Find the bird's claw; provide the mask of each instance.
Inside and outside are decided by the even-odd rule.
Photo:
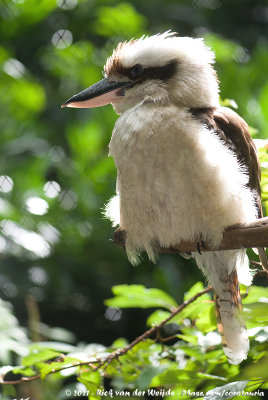
[[[204,250],[206,250],[205,242],[201,239],[200,241],[197,241],[196,246],[198,252],[201,256],[203,253],[201,252],[201,248]]]

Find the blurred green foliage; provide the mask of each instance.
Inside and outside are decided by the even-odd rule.
[[[64,383],[64,391],[66,398],[80,396],[95,400],[108,396],[110,398],[115,397],[136,399],[136,396],[144,399],[148,396],[179,399],[198,398],[211,399],[211,390],[215,399],[236,397],[232,395],[227,396],[223,391],[255,393],[259,389],[262,393],[268,386],[268,374],[264,366],[267,361],[267,339],[268,333],[265,321],[268,309],[266,292],[263,287],[251,286],[244,302],[245,316],[251,341],[251,347],[247,360],[240,365],[229,365],[223,352],[220,335],[216,331],[214,305],[208,292],[204,294],[187,306],[164,326],[156,330],[156,341],[151,338],[140,340],[119,357],[115,357],[104,364],[99,362],[129,344],[125,339],[119,338],[109,347],[94,344],[70,346],[59,342],[37,342],[29,345],[26,341],[22,347],[27,354],[22,357],[20,367],[4,367],[0,372],[5,376],[5,380],[18,379],[23,376],[27,379],[38,377],[45,380],[48,387],[54,380]],[[141,285],[120,285],[113,288],[115,297],[105,302],[111,307],[119,309],[127,307],[158,308],[148,317],[147,324],[152,327],[169,317],[176,305],[176,300],[160,289],[147,289]],[[204,289],[203,283],[197,282],[184,296],[184,302],[188,301]],[[67,377],[77,377],[78,385],[68,383]],[[258,396],[244,394],[243,398],[257,398]],[[188,391],[199,394],[189,395]],[[106,390],[109,395],[102,395]],[[107,379],[109,379],[109,385],[107,390]],[[157,314],[158,320],[154,320]]]
[[[171,298],[173,305],[182,302],[184,293],[202,277],[193,262],[183,260],[178,256],[162,255],[157,266],[145,260],[135,269],[130,266],[123,251],[110,242],[113,232],[109,222],[102,218],[102,208],[114,193],[116,172],[112,159],[107,157],[109,139],[116,117],[110,106],[92,110],[61,110],[60,105],[73,94],[101,79],[104,62],[118,42],[171,29],[181,35],[202,36],[216,54],[216,67],[221,84],[221,99],[232,106],[238,104],[238,113],[247,120],[258,146],[262,170],[263,203],[266,214],[268,205],[268,159],[267,155],[268,119],[268,94],[267,7],[266,0],[235,2],[228,0],[165,0],[145,1],[135,0],[123,2],[116,0],[41,0],[1,0],[0,5],[0,75],[1,79],[0,152],[0,246],[1,258],[0,281],[1,311],[0,334],[1,338],[0,361],[3,365],[20,364],[20,357],[27,355],[29,343],[38,342],[40,346],[80,359],[75,353],[94,354],[92,342],[100,343],[98,352],[106,352],[117,346],[133,339],[145,329],[145,320],[149,324],[158,323],[171,312],[161,304]],[[250,358],[241,369],[228,365],[219,346],[202,348],[196,343],[197,332],[203,337],[214,330],[215,323],[212,303],[193,304],[174,320],[174,324],[182,324],[182,318],[196,321],[192,327],[181,329],[179,340],[163,354],[159,344],[148,342],[124,357],[122,369],[111,364],[107,381],[85,370],[80,377],[80,384],[128,389],[131,381],[138,387],[173,385],[175,379],[180,381],[180,387],[193,390],[201,385],[207,390],[234,380],[248,380],[262,376],[265,345],[256,338],[265,336],[264,322],[265,303],[257,304],[258,299],[267,296],[266,289],[259,296],[258,288],[254,288],[246,314],[248,327],[253,329]],[[4,387],[3,400],[29,394],[38,400],[64,398],[64,386],[76,387],[75,380],[57,373],[47,377],[40,390],[40,384],[13,389]],[[132,293],[135,298],[135,308],[121,309],[123,302],[129,307],[127,297]],[[265,285],[265,280],[255,277],[255,284]],[[217,377],[193,376],[193,371]],[[24,368],[31,368],[34,364],[23,361]],[[111,295],[113,285],[115,297],[103,304]],[[6,301],[13,304],[14,315]],[[250,251],[250,258],[256,260],[254,253]],[[152,304],[152,293],[158,304]],[[144,287],[158,287],[145,291]],[[31,374],[31,370],[24,370],[24,374]],[[158,358],[160,365],[152,363]]]

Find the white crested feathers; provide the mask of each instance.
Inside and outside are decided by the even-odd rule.
[[[127,68],[139,63],[145,67],[158,67],[166,65],[170,60],[177,59],[184,63],[200,65],[205,65],[214,63],[215,57],[214,52],[209,49],[204,43],[203,38],[180,37],[176,36],[176,33],[168,31],[162,34],[157,34],[149,37],[143,36],[137,40],[132,40],[128,42],[120,43],[113,53],[111,57],[107,60],[107,64],[112,63],[114,59],[118,59],[123,66]]]

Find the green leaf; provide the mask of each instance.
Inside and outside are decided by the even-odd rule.
[[[259,303],[254,303],[246,304],[244,307],[244,315],[247,325],[248,328],[252,328],[256,327],[265,326],[267,325],[268,305],[268,303],[267,303],[257,302]]]
[[[31,350],[30,354],[22,358],[22,364],[27,367],[33,366],[34,365],[40,362],[42,362],[62,356],[61,355],[61,353],[55,351],[50,349],[39,349],[38,347],[34,346]]]
[[[37,366],[37,367],[40,371],[41,379],[44,379],[49,373],[53,373],[60,370],[65,369],[68,367],[75,367],[78,362],[79,364],[80,360],[79,359],[72,357],[64,357],[64,360],[62,361],[47,363],[42,362],[35,365]]]
[[[82,373],[81,373],[79,377],[80,379],[86,381],[84,382],[89,382],[97,384],[101,384],[102,379],[99,371],[86,371]]]
[[[127,355],[131,355],[135,354],[135,355],[141,352],[146,352],[146,354],[150,355],[150,351],[149,353],[148,351],[151,347],[155,345],[155,341],[151,339],[145,339],[137,344],[129,351],[128,351]]]
[[[99,371],[87,371],[85,372],[84,372],[79,376],[77,380],[85,385],[88,391],[89,391],[89,395],[88,396],[89,400],[100,400],[101,398],[101,393],[103,389],[102,384],[102,379]]]
[[[244,389],[246,386],[248,382],[248,380],[243,380],[245,381],[238,381],[230,383],[220,387],[217,387],[207,392],[205,398],[204,396],[204,400],[216,400],[233,398],[234,396],[233,392],[237,392],[241,393]]]
[[[170,316],[170,312],[169,312],[162,310],[157,310],[151,314],[148,318],[146,322],[148,326],[158,325],[159,324],[164,320]]]
[[[126,340],[128,339],[123,338],[119,338],[115,340],[112,344],[112,348],[122,348],[128,345],[130,343]]]
[[[252,379],[252,377],[260,377],[264,380],[267,380],[268,382],[268,367],[267,369],[268,361],[268,356],[266,353],[266,355],[253,364],[249,365],[242,373],[242,377],[248,379]]]
[[[214,308],[214,304],[209,293],[205,293],[204,295],[200,296],[197,300],[190,304],[180,313],[173,318],[172,321],[173,322],[181,323],[185,318],[190,318],[200,330],[204,332],[208,332],[212,331],[216,329],[216,321]],[[184,297],[184,301],[187,301],[203,290],[204,290],[203,282],[198,282],[190,288],[190,290],[185,293]]]
[[[37,375],[35,371],[29,367],[17,367],[12,370],[12,373],[16,374],[20,374],[24,376],[27,376],[28,377]]]
[[[268,288],[255,286],[253,285],[254,286],[250,286],[248,290],[248,294],[243,301],[243,305],[247,304],[252,303],[258,302],[260,298],[265,297],[263,298],[268,297]]]
[[[202,308],[202,312],[199,315],[195,322],[196,325],[198,329],[199,329],[203,332],[210,332],[216,329],[217,329],[216,317],[215,312],[215,308],[214,303],[208,303]]]
[[[257,302],[259,303],[254,303],[248,304],[244,307],[248,314],[249,313],[251,316],[251,317],[256,319],[262,322],[267,322],[268,308],[268,303],[264,302]]]
[[[190,335],[178,334],[177,337],[187,342],[192,344],[197,345],[198,341],[198,337],[193,335]]]
[[[254,380],[250,380],[247,385],[245,389],[245,391],[249,392],[253,392],[258,390],[260,387],[260,386],[262,387],[264,381],[262,380],[264,379],[258,379]]]
[[[136,387],[141,390],[143,390],[149,387],[151,382],[154,377],[160,374],[166,370],[169,366],[167,365],[161,365],[157,366],[149,365],[144,369],[142,370],[139,376],[133,383],[134,387]]]
[[[170,368],[162,373],[154,377],[151,383],[151,387],[160,386],[173,385],[177,383],[182,381],[186,381],[191,380],[196,382],[197,381],[201,381],[201,379],[197,377],[196,373],[197,372],[180,369],[179,370],[179,366],[177,364],[173,363],[174,364],[171,364]]]
[[[182,350],[184,354],[195,359],[200,361],[204,360],[205,354],[201,351],[199,346],[191,346],[191,348],[188,344],[184,343],[182,343],[177,346],[180,350]]]
[[[180,313],[175,316],[171,321],[179,324],[183,322],[184,319],[191,319],[195,324],[198,328],[204,332],[209,332],[216,329],[216,321],[214,307],[214,303],[210,298],[209,294],[204,294],[199,298],[195,301],[189,305]],[[196,289],[199,287],[197,285]]]
[[[198,293],[204,290],[204,286],[202,282],[198,281],[200,282],[195,283],[184,295],[184,301],[186,301],[193,297],[194,296]],[[210,298],[208,294],[205,294],[206,297]]]
[[[137,307],[141,308],[162,307],[171,310],[178,306],[175,300],[170,296],[162,290],[158,289],[148,289],[142,285],[119,285],[113,287],[112,290],[115,296],[114,298],[109,299],[105,301],[105,304],[109,306],[123,308],[130,308]]]

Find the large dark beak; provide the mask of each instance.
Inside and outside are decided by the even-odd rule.
[[[66,101],[61,107],[89,108],[102,106],[113,102],[117,100],[125,94],[123,88],[129,86],[130,82],[118,82],[110,81],[106,78],[105,78],[90,87],[75,95]]]

